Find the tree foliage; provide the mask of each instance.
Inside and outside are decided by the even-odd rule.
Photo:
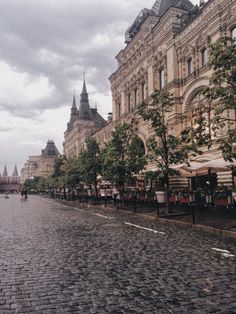
[[[228,128],[228,133],[225,138],[221,138],[216,140],[223,154],[223,157],[227,160],[232,161],[233,156],[232,147],[236,140],[236,131],[235,127],[236,119],[236,45],[235,40],[227,37],[224,37],[209,46],[210,64],[214,71],[210,79],[210,85],[204,92],[205,97],[211,102],[215,101],[216,103],[214,110],[214,116],[211,121],[216,138],[224,127]]]
[[[116,126],[113,131],[111,140],[106,144],[102,152],[102,176],[124,192],[124,187],[127,180],[132,178],[142,170],[146,164],[146,160],[143,145],[140,140],[134,132],[130,124],[125,123]]]
[[[44,192],[47,188],[48,184],[47,183],[47,178],[42,177],[38,176],[33,177],[35,178],[30,179],[26,179],[23,185],[22,189],[24,190],[38,192]]]
[[[139,113],[143,118],[144,120],[149,121],[154,131],[155,135],[150,137],[147,143],[147,158],[157,164],[159,172],[164,179],[167,196],[169,193],[169,176],[177,175],[178,171],[174,167],[174,165],[188,162],[190,154],[194,155],[202,153],[199,147],[207,143],[208,135],[206,128],[206,121],[200,112],[196,115],[195,126],[186,128],[179,136],[174,134],[170,134],[169,129],[168,115],[171,113],[175,105],[173,96],[166,90],[159,91],[155,91],[152,95],[152,99],[150,103],[144,102],[139,106]],[[168,212],[168,197],[166,197],[167,202],[166,207]]]
[[[78,157],[73,157],[75,158],[67,159],[69,160],[64,159],[62,164],[60,165],[60,169],[61,177],[60,175],[62,185],[65,185],[71,188],[75,188],[80,182],[81,180],[80,161]]]
[[[101,167],[102,169],[101,162],[100,149],[98,144],[94,138],[88,138],[86,142],[86,147],[81,153],[79,157],[79,164],[81,177],[83,182],[88,185],[93,185],[97,195],[98,176],[101,172]]]

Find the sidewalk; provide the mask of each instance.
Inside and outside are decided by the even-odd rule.
[[[231,238],[236,239],[236,213],[233,213],[232,218],[231,216],[227,217],[227,211],[225,217],[223,217],[214,213],[204,213],[204,221],[199,222],[198,213],[196,216],[196,222],[194,225],[192,222],[192,214],[177,213],[173,213],[169,215],[163,215],[159,217],[157,215],[157,210],[155,209],[138,208],[136,213],[134,213],[134,209],[132,207],[128,208],[123,208],[117,209],[113,206],[101,204],[97,205],[88,203],[81,203],[77,201],[72,201],[62,200],[56,199],[64,204],[71,206],[89,208],[94,207],[97,209],[105,210],[104,209],[113,211],[116,210],[140,216],[148,220],[156,220],[162,223],[171,224],[176,225],[181,227],[190,228],[201,231],[217,235],[221,238]]]

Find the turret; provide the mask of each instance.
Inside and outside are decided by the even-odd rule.
[[[74,92],[73,100],[71,110],[70,120],[70,123],[72,123],[76,120],[77,116],[77,109],[75,97],[75,90]]]
[[[92,118],[92,114],[91,109],[89,103],[87,90],[85,81],[85,77],[84,77],[82,93],[80,95],[80,100],[79,115],[79,119],[86,120],[91,120]]]
[[[8,177],[8,174],[6,165],[5,164],[4,170],[2,176],[3,177]]]
[[[15,164],[14,170],[12,176],[13,177],[18,177],[18,174],[17,167]]]

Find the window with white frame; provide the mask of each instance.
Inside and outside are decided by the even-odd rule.
[[[161,69],[159,72],[159,79],[160,85],[160,89],[163,89],[165,85],[165,76],[164,69]]]
[[[207,48],[203,48],[201,51],[201,56],[202,66],[205,66],[208,62],[208,53]]]
[[[231,37],[235,42],[236,40],[236,27],[234,27],[231,31]]]
[[[189,58],[187,61],[187,72],[188,76],[192,74],[191,73],[193,72],[193,65],[192,58]]]

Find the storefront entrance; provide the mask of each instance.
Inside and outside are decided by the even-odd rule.
[[[207,192],[211,192],[211,193],[216,189],[217,183],[217,177],[216,173],[213,173],[209,174],[200,176],[192,177],[191,180],[191,188],[194,190],[201,189]]]

